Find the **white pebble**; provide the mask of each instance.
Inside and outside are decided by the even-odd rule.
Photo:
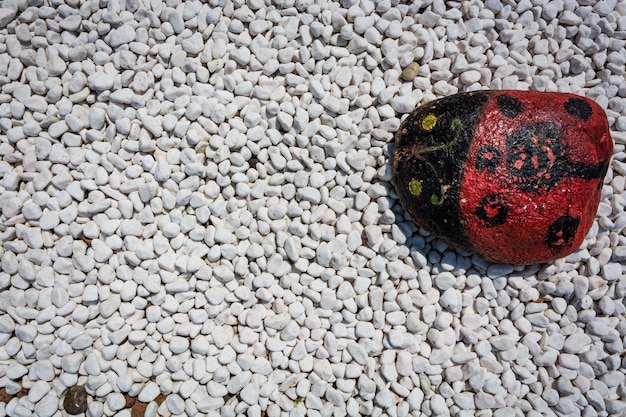
[[[473,415],[475,410],[499,417],[516,415],[515,403],[534,416],[554,410],[557,414],[624,414],[626,407],[620,395],[624,380],[619,354],[623,333],[624,259],[624,150],[623,11],[615,1],[534,2],[466,4],[457,9],[440,0],[412,4],[394,1],[293,2],[271,9],[261,0],[207,6],[198,2],[92,2],[86,10],[71,2],[47,8],[40,0],[8,0],[0,9],[0,128],[7,138],[0,146],[2,246],[0,284],[5,312],[0,318],[1,359],[9,394],[28,388],[28,396],[0,405],[0,414],[54,416],[63,407],[56,390],[85,383],[91,398],[87,415],[127,415],[125,393],[149,404],[145,414],[302,415],[305,408],[314,414]],[[588,96],[605,109],[616,146],[603,191],[597,219],[581,248],[566,258],[542,265],[495,265],[454,250],[415,227],[399,205],[392,181],[393,134],[415,106],[455,92],[506,89],[568,92]]]

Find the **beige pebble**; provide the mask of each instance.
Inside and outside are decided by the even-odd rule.
[[[405,81],[411,81],[417,76],[419,68],[419,64],[417,62],[413,62],[408,65],[408,66],[404,68],[401,74],[401,78]]]

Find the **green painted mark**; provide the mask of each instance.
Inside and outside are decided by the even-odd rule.
[[[423,149],[419,152],[421,154],[429,152],[433,152],[442,150],[447,149],[453,146],[457,143],[460,138],[462,127],[462,121],[458,118],[454,118],[452,121],[450,126],[452,130],[456,132],[454,139],[444,144],[427,147]],[[427,116],[424,120],[426,120]]]
[[[463,127],[463,121],[458,117],[454,117],[450,123],[450,130],[454,132],[452,140],[442,144],[426,147],[417,151],[416,154],[419,155],[448,149],[456,145],[461,138]],[[429,200],[432,205],[438,206],[443,204],[446,196],[446,191],[449,186],[441,184],[441,180],[434,166],[426,160],[424,161],[436,180],[440,183],[440,192],[431,195]],[[409,192],[414,196],[419,197],[423,192],[423,181],[413,179],[408,183]],[[422,119],[421,126],[424,131],[431,131],[436,125],[438,120],[435,115],[429,114]]]
[[[441,194],[442,195],[438,196],[435,194],[431,195],[430,201],[431,203],[432,204],[437,206],[443,204],[443,202],[445,199],[445,190],[443,186],[441,186]]]
[[[452,147],[457,144],[461,137],[461,133],[463,128],[463,124],[460,118],[456,117],[450,123],[450,128],[454,133],[453,139],[448,142],[438,145],[431,146],[420,149],[417,155],[444,150]],[[435,194],[431,195],[430,199],[430,203],[437,206],[442,205],[445,199],[447,186],[441,184],[439,195]],[[423,181],[413,180],[409,184],[409,192],[415,196],[419,196],[423,191]],[[427,115],[422,121],[422,128],[427,131],[432,130],[437,122],[437,118],[433,115]],[[427,165],[433,173],[435,178],[439,181],[441,181],[434,166],[430,163],[426,162]]]

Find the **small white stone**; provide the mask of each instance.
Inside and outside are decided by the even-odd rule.
[[[350,354],[356,362],[362,365],[366,365],[368,356],[364,348],[360,344],[352,342],[348,344],[347,349]]]
[[[52,381],[55,377],[55,373],[54,368],[51,362],[47,360],[37,362],[33,365],[34,367],[34,371],[38,378],[44,381],[48,381],[48,382]]]
[[[51,386],[48,382],[41,380],[38,381],[34,381],[36,382],[29,388],[28,393],[28,399],[31,403],[36,404],[51,390]]]
[[[122,88],[121,89],[113,91],[110,96],[110,100],[114,102],[127,105],[132,103],[137,98],[131,88]]]
[[[250,405],[254,405],[258,403],[259,397],[259,393],[260,389],[259,386],[254,383],[250,383],[243,388],[239,394],[240,398],[245,402]]]
[[[436,415],[444,415],[449,413],[449,411],[444,398],[440,395],[439,394],[435,394],[430,400],[430,408],[432,412]]]
[[[59,225],[60,221],[58,212],[53,211],[44,211],[44,212],[39,221],[39,225],[42,230],[50,230],[54,228]]]
[[[82,353],[74,353],[67,355],[63,356],[61,361],[62,369],[66,372],[71,373],[75,373],[78,371],[79,367],[82,362],[84,357]]]
[[[144,385],[139,393],[137,398],[144,403],[148,403],[156,399],[161,392],[158,385],[155,382],[149,381],[144,384]]]
[[[59,401],[58,396],[51,392],[43,397],[35,406],[34,410],[36,415],[44,417],[50,417],[59,411]]]
[[[500,351],[512,349],[515,345],[516,341],[514,337],[509,335],[502,335],[498,336],[492,336],[489,340],[494,350]]]
[[[448,290],[444,291],[439,300],[439,304],[444,308],[451,312],[449,313],[455,314],[461,311],[462,307],[462,298],[461,293],[457,290],[453,288],[449,288]]]
[[[623,414],[626,410],[626,401],[624,401],[616,399],[608,399],[605,401],[606,405],[606,409],[609,413],[613,413],[615,415]]]
[[[456,277],[450,272],[442,272],[433,277],[433,282],[440,290],[444,291],[452,287],[456,282]]]
[[[53,138],[58,138],[69,130],[69,129],[65,121],[60,121],[50,125],[48,128],[48,134]]]
[[[613,281],[617,280],[623,276],[623,266],[619,263],[608,263],[601,268],[602,277],[608,281]]]
[[[235,376],[228,382],[227,389],[229,393],[234,394],[239,393],[250,381],[252,375],[250,371],[244,371]]]
[[[232,59],[240,65],[247,65],[250,60],[251,54],[249,49],[245,47],[240,47],[242,48],[237,48],[233,49],[230,53],[230,58]]]
[[[482,410],[489,408],[493,408],[495,405],[495,401],[493,397],[493,396],[483,392],[479,392],[474,399],[474,405],[475,405],[477,409]]]
[[[471,71],[466,71],[461,74],[460,77],[461,82],[466,85],[470,85],[474,83],[479,82],[481,78],[481,75],[479,71],[473,70],[469,70]]]
[[[88,357],[86,358],[84,363],[85,371],[88,375],[92,375],[96,376],[100,374],[100,367],[96,356],[93,353],[86,356]]]
[[[359,391],[359,393],[362,397],[367,398],[375,393],[376,389],[376,385],[375,382],[368,378],[364,375],[361,375],[358,380],[357,386]]]
[[[136,36],[135,29],[129,24],[124,24],[117,29],[113,30],[110,35],[110,45],[115,48],[129,43],[133,41]]]
[[[199,54],[204,48],[204,42],[200,33],[197,33],[182,41],[182,47],[184,51],[189,53],[195,55]]]
[[[304,187],[297,190],[296,197],[301,200],[307,201],[313,204],[319,204],[321,199],[320,191],[314,188],[310,187]]]
[[[234,278],[234,273],[232,269],[225,265],[220,265],[213,269],[213,273],[215,277],[219,280],[224,283],[226,283],[233,280]]]
[[[497,278],[508,275],[512,272],[513,272],[514,268],[512,265],[502,264],[492,264],[487,270],[487,275],[491,278]]]
[[[143,229],[143,225],[138,220],[132,219],[122,221],[121,225],[119,230],[122,237],[127,236],[134,236],[138,237],[141,236]]]
[[[106,404],[108,408],[112,411],[117,411],[122,409],[126,407],[126,402],[125,398],[123,394],[114,392],[107,395],[106,398]]]
[[[119,308],[121,304],[121,299],[119,295],[111,295],[108,299],[100,303],[100,315],[104,318],[108,318],[112,316]]]
[[[172,414],[177,415],[183,414],[185,410],[185,402],[179,395],[175,394],[169,394],[166,399],[166,403],[167,407]]]
[[[13,363],[7,368],[6,372],[6,376],[10,379],[14,380],[20,378],[28,373],[28,369],[24,366],[18,363]]]
[[[98,239],[94,239],[92,242],[92,246],[94,249],[94,258],[96,262],[105,262],[109,260],[113,254],[113,250],[104,242]]]
[[[413,111],[417,104],[416,99],[411,96],[400,96],[394,97],[391,101],[391,105],[397,113],[409,113]]]
[[[6,28],[9,23],[15,18],[16,14],[16,10],[13,9],[8,7],[6,8],[2,7],[4,8],[0,8],[0,26],[4,27]]]
[[[534,357],[534,362],[539,366],[549,366],[555,364],[558,356],[558,352],[553,349],[549,349],[539,354]]]
[[[591,342],[591,338],[587,335],[580,332],[576,332],[566,338],[563,348],[568,353],[582,353]]]

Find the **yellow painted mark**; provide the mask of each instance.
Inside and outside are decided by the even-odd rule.
[[[436,116],[432,115],[427,115],[422,121],[421,125],[424,130],[429,131],[433,129],[435,127],[437,120]]]
[[[422,181],[413,179],[415,180],[410,180],[408,187],[411,194],[416,197],[421,195],[423,189],[423,185]]]

